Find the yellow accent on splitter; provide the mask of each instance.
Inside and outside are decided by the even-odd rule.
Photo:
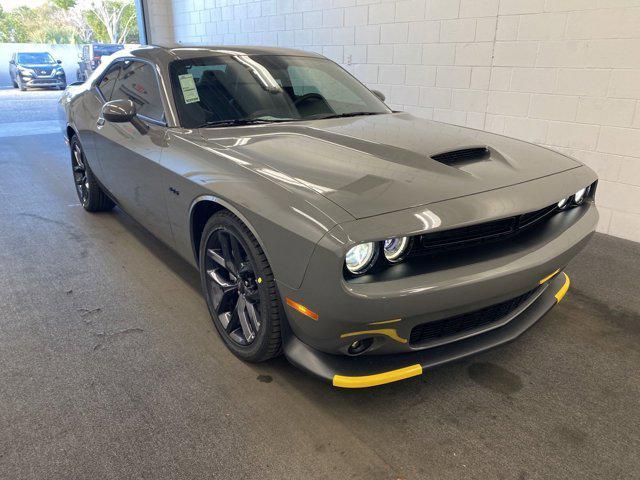
[[[559,291],[555,294],[556,302],[559,303],[563,298],[567,292],[569,288],[570,284],[570,279],[568,275],[564,272],[563,273],[564,277],[565,275],[565,282]]]
[[[554,272],[540,280],[538,284],[542,284],[546,282],[555,276],[560,270],[561,269],[556,269]]]
[[[344,388],[363,388],[381,385],[401,380],[422,374],[422,367],[418,364],[382,373],[364,376],[350,376],[334,375],[333,380],[333,386]]]
[[[398,319],[393,319],[384,321],[372,322],[368,324],[370,325],[379,325],[392,323],[396,323],[401,321],[402,319],[400,318],[396,318]]]
[[[385,335],[396,341],[400,343],[407,343],[407,339],[400,337],[395,329],[377,329],[373,330],[368,330],[352,332],[341,334],[340,338],[343,338],[360,335],[374,334],[378,334]]]

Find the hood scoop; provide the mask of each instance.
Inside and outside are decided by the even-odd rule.
[[[490,156],[490,152],[488,148],[483,146],[476,146],[478,147],[473,147],[449,151],[433,155],[430,157],[434,160],[447,165],[458,164],[456,163],[467,162],[484,159]]]

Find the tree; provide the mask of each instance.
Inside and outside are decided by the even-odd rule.
[[[31,8],[23,6],[6,13],[0,5],[0,43],[87,43],[96,41],[110,43],[138,43],[138,31],[135,6],[132,0],[51,0],[40,7]]]
[[[129,40],[133,32],[137,35],[137,30],[136,11],[132,0],[94,0],[86,13],[86,19],[87,23],[92,29],[96,38],[107,43],[124,43]],[[61,1],[71,1],[69,0],[58,0]]]
[[[65,11],[68,11],[73,8],[76,4],[76,0],[52,0],[52,3],[59,8]]]
[[[30,34],[28,27],[23,23],[23,18],[28,10],[28,7],[22,7],[10,12],[3,12],[0,5],[0,41],[4,43],[12,43],[29,42]]]

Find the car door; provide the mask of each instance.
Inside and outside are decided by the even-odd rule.
[[[102,167],[98,153],[99,148],[102,142],[102,138],[99,134],[97,120],[100,116],[103,105],[108,101],[111,95],[120,70],[120,62],[114,62],[107,68],[96,82],[85,94],[82,101],[74,110],[74,115],[73,122],[79,136],[86,159],[92,171],[101,183],[105,183]]]
[[[164,105],[158,84],[157,75],[154,64],[144,61],[127,59],[120,62],[119,74],[109,98],[111,100],[122,99],[131,100],[136,107],[139,118],[149,126],[147,134],[141,134],[131,123],[110,123],[99,117],[96,123],[96,143],[102,174],[103,183],[107,189],[115,198],[119,205],[150,231],[166,243],[173,244],[173,239],[170,231],[163,191],[169,186],[168,173],[161,165],[162,152],[165,145],[167,128],[164,119]]]

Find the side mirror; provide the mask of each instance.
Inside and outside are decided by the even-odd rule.
[[[139,133],[143,135],[147,134],[149,130],[149,126],[137,117],[136,107],[131,100],[118,99],[105,103],[101,112],[103,119],[112,123],[130,123],[137,129]]]
[[[62,64],[62,61],[60,60],[56,60],[56,63],[60,65]]]
[[[15,65],[16,64],[15,60],[11,59],[9,62],[11,65]]]
[[[383,102],[384,102],[386,98],[384,94],[381,92],[377,90],[371,90],[372,93]]]

